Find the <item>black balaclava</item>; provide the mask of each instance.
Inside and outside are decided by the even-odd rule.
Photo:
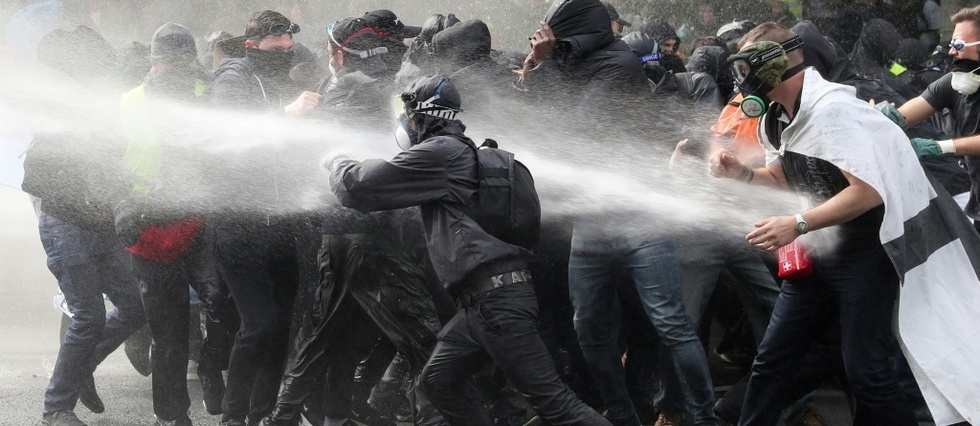
[[[247,48],[245,51],[246,58],[248,58],[254,72],[260,77],[275,79],[287,79],[292,66],[293,52],[291,51],[286,52],[278,51],[264,50],[253,48]]]

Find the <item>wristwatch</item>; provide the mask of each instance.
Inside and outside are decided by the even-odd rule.
[[[809,226],[805,219],[802,217],[802,213],[797,213],[795,216],[796,223],[795,228],[801,235],[806,234],[809,230]]]

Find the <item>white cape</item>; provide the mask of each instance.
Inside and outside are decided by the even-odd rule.
[[[966,217],[945,191],[935,188],[923,170],[905,134],[895,125],[867,103],[857,98],[853,88],[824,80],[817,71],[809,68],[805,72],[800,112],[783,132],[781,150],[774,149],[760,129],[760,139],[767,150],[767,161],[771,161],[784,150],[822,159],[866,182],[878,192],[884,201],[885,213],[880,232],[880,239],[897,271],[902,284],[895,321],[897,337],[937,425],[946,425],[965,421],[980,425],[980,363],[976,359],[980,352],[980,281],[978,277],[980,262],[980,239]]]

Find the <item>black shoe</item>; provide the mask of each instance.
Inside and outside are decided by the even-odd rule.
[[[198,366],[197,370],[202,389],[203,401],[206,410],[209,414],[214,415],[223,414],[222,403],[225,391],[225,386],[224,379],[220,370],[205,367],[205,363],[201,362]]]
[[[124,352],[132,365],[138,373],[145,377],[152,373],[152,366],[150,358],[150,349],[152,338],[148,326],[144,326],[132,334],[124,343]]]
[[[88,426],[77,417],[72,410],[67,410],[55,411],[57,412],[43,414],[41,424],[43,426]]]
[[[220,422],[220,426],[247,426],[247,423],[242,419],[228,418],[230,419],[224,419]]]
[[[102,413],[106,410],[103,402],[97,392],[93,376],[90,375],[82,381],[79,387],[79,401],[89,410],[94,413]]]
[[[177,420],[163,420],[158,418],[154,424],[156,426],[193,426],[193,424],[189,417],[185,417]]]

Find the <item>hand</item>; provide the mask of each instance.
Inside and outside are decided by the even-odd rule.
[[[955,154],[955,148],[951,140],[943,141],[937,141],[932,139],[920,138],[912,138],[910,141],[913,149],[919,158],[928,158],[937,157],[947,153]]]
[[[883,101],[876,104],[872,104],[875,108],[894,123],[900,127],[903,131],[907,131],[908,127],[906,119],[898,110],[893,103],[887,101]]]
[[[514,72],[518,77],[519,82],[522,86],[526,86],[530,71],[538,64],[553,57],[555,46],[557,41],[552,30],[548,24],[544,22],[540,22],[541,28],[535,31],[530,40],[530,45],[531,51],[525,59],[521,70],[515,70]]]
[[[762,250],[773,252],[795,240],[800,235],[796,228],[796,219],[792,216],[779,216],[768,218],[754,224],[757,229],[749,233],[746,237],[746,241],[752,245]]]
[[[718,178],[722,178],[737,179],[743,175],[748,175],[750,169],[741,163],[731,151],[725,150],[718,150],[709,159],[709,174]]]
[[[683,150],[689,141],[689,139],[683,139],[677,143],[669,161],[668,169],[673,169],[675,165],[680,159],[684,155]]]
[[[306,113],[314,109],[318,104],[323,95],[308,91],[304,91],[295,101],[284,108],[287,115],[294,116],[298,116]]]
[[[321,166],[332,172],[337,169],[340,164],[346,161],[350,161],[352,159],[345,154],[340,154],[338,155],[330,156],[326,157],[329,158],[323,162]]]

